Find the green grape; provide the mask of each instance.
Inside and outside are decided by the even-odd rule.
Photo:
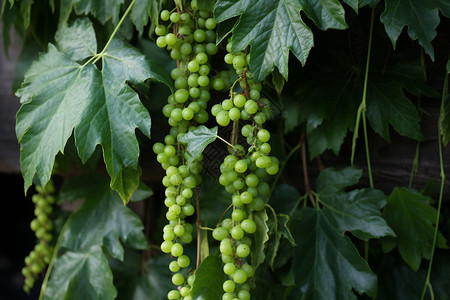
[[[237,69],[241,69],[245,66],[246,62],[244,57],[239,55],[235,55],[232,62],[234,68]]]
[[[174,257],[178,257],[182,255],[183,253],[183,246],[181,244],[177,243],[176,243],[172,245],[170,252]]]
[[[227,263],[223,266],[223,270],[226,275],[230,275],[234,273],[236,269],[236,267],[234,263]]]
[[[177,262],[177,263],[180,267],[185,268],[189,266],[190,262],[190,260],[188,256],[186,255],[182,255],[178,257]]]
[[[170,17],[170,12],[167,10],[162,10],[160,14],[160,16],[161,20],[166,21],[168,21]]]
[[[253,220],[249,219],[246,219],[241,222],[241,226],[244,231],[250,234],[251,234],[255,233],[257,228],[256,224]]]
[[[247,171],[248,167],[248,165],[246,161],[244,160],[240,160],[238,161],[237,161],[234,167],[234,170],[239,173],[243,173]]]
[[[175,45],[178,39],[175,34],[171,33],[167,33],[169,34],[165,35],[165,41],[167,45],[171,46]]]
[[[237,209],[233,211],[231,216],[233,221],[239,222],[243,220],[247,215],[245,211],[240,209]]]
[[[170,300],[180,299],[181,296],[178,290],[172,290],[168,292],[167,298]]]
[[[235,289],[235,282],[231,280],[226,280],[223,284],[223,290],[227,293],[233,293]]]
[[[235,225],[237,226],[232,227],[230,231],[231,237],[236,240],[239,240],[243,238],[244,236],[244,232],[241,226],[239,225]]]
[[[215,240],[220,241],[221,241],[229,236],[229,233],[227,229],[223,227],[218,227],[214,229],[212,235]]]
[[[182,285],[185,281],[185,279],[183,275],[179,273],[177,273],[172,276],[172,283],[175,285]]]
[[[174,13],[171,13],[170,17],[169,17],[171,22],[176,23],[178,23],[180,21],[181,17],[180,13],[176,12],[172,12]]]
[[[237,256],[243,258],[247,257],[250,253],[250,247],[244,244],[241,244],[237,246],[236,251]]]
[[[228,111],[222,110],[217,114],[216,119],[217,123],[222,126],[226,126],[230,123],[230,119],[228,115]]]
[[[233,276],[233,281],[236,283],[241,284],[245,282],[246,282],[248,277],[246,272],[244,270],[240,269],[236,270]]]

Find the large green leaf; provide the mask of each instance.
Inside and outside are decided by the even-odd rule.
[[[99,245],[95,245],[83,252],[74,252],[70,251],[66,252],[55,260],[52,273],[45,290],[44,300],[59,300],[63,299],[70,300],[84,299],[89,300],[102,300],[115,299],[117,295],[116,289],[113,283],[113,276],[106,257]]]
[[[308,149],[310,153],[310,159],[314,159],[318,155],[322,154],[326,150],[331,150],[335,153],[338,154],[345,137],[347,136],[348,131],[353,129],[355,121],[355,116],[357,109],[357,102],[353,100],[360,95],[360,86],[354,84],[349,80],[343,80],[340,78],[325,82],[320,80],[312,83],[312,87],[303,91],[301,97],[305,100],[300,104],[299,111],[300,121],[306,123],[306,129],[308,145]]]
[[[219,23],[238,15],[241,15],[238,25],[232,29],[233,52],[242,50],[249,44],[252,46],[250,52],[250,68],[256,81],[260,81],[270,74],[276,66],[286,80],[288,77],[288,60],[290,51],[304,64],[313,45],[313,34],[303,21],[300,14],[301,6],[300,2],[295,0],[261,0],[256,2],[248,0],[241,1],[233,0],[220,0],[216,2],[215,11],[215,16]]]
[[[223,263],[219,257],[210,255],[211,256],[206,257],[203,261],[199,266],[195,273],[195,279],[194,283],[192,287],[191,296],[193,300],[200,300],[219,299],[223,293],[222,289],[222,285],[225,279],[225,276],[222,269]]]
[[[415,107],[409,99],[403,93],[401,82],[388,80],[381,75],[377,76],[375,75],[370,78],[367,94],[367,116],[373,129],[385,139],[390,141],[389,124],[400,134],[416,140],[422,140],[424,137],[421,131],[420,124],[420,117]]]
[[[59,39],[65,54],[50,43],[47,53],[41,55],[38,61],[34,62],[26,74],[22,88],[17,93],[23,104],[17,115],[16,134],[21,145],[21,167],[26,191],[36,175],[43,186],[48,182],[54,163],[54,158],[59,152],[63,152],[68,139],[75,128],[75,143],[80,157],[84,163],[91,157],[97,145],[101,145],[107,170],[111,178],[111,185],[121,196],[126,204],[139,183],[140,170],[138,166],[139,146],[135,133],[136,128],[149,137],[151,121],[148,112],[141,102],[138,95],[128,84],[140,84],[149,78],[157,80],[171,86],[170,78],[165,70],[155,62],[150,61],[129,44],[115,38],[101,57],[102,71],[93,64],[81,65],[65,53],[79,59],[86,56],[86,47],[81,49],[73,39],[77,38],[76,32],[86,29],[86,22],[79,22],[66,29],[67,37]],[[88,39],[88,45],[92,45],[92,40]]]
[[[436,29],[440,22],[438,9],[440,8],[443,14],[450,18],[450,5],[448,1],[444,0],[385,0],[385,10],[381,16],[381,20],[384,24],[386,32],[395,47],[397,39],[405,26],[409,27],[407,31],[411,39],[418,40],[419,44],[423,47],[426,53],[434,60],[434,50],[431,42],[437,36]]]
[[[95,31],[90,21],[86,18],[78,18],[69,26],[63,24],[58,30],[55,35],[55,40],[56,40],[58,49],[62,52],[67,54],[73,61],[79,61],[97,54],[97,44],[95,35]]]
[[[332,168],[324,169],[319,175],[316,181],[319,200],[324,206],[323,213],[339,234],[344,234],[348,231],[352,232],[355,236],[363,240],[367,240],[371,238],[379,238],[385,236],[395,236],[394,232],[387,224],[381,215],[381,210],[386,204],[386,198],[383,192],[375,189],[360,189],[344,192],[343,188],[356,184],[362,174],[361,170],[349,167],[341,170],[336,170]]]
[[[426,278],[426,274],[425,270],[420,270],[415,272],[408,267],[398,255],[382,255],[378,257],[381,260],[376,262],[376,266],[379,284],[377,294],[377,299],[391,299],[402,300],[419,299],[423,289],[423,285]],[[425,299],[429,299],[427,296]],[[435,288],[433,284],[433,289]]]
[[[395,187],[387,201],[387,204],[384,210],[383,215],[389,225],[396,232],[397,237],[394,241],[402,257],[409,266],[415,271],[419,269],[422,258],[430,259],[430,257],[434,233],[437,210],[431,204],[431,198],[423,195],[413,189],[401,188]],[[446,248],[446,239],[439,232],[437,243],[437,247]]]
[[[123,244],[135,249],[147,249],[147,244],[146,239],[143,233],[143,226],[140,218],[126,206],[124,206],[118,194],[110,189],[107,178],[89,175],[79,177],[68,183],[67,187],[63,187],[63,194],[70,198],[71,189],[79,198],[85,198],[85,202],[79,210],[72,214],[70,221],[62,239],[62,246],[73,251],[85,251],[96,245],[104,247],[112,257],[123,260],[124,252]]]
[[[299,217],[292,222],[293,235],[298,244],[294,249],[291,271],[295,286],[291,299],[357,299],[353,290],[361,294],[365,293],[371,296],[375,296],[377,279],[370,269],[367,263],[359,254],[356,248],[348,237],[337,234],[333,225],[322,211],[309,208],[301,210]]]

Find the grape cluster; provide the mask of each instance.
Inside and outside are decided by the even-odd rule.
[[[53,231],[53,223],[49,216],[53,210],[52,206],[55,202],[55,199],[53,195],[55,189],[51,180],[44,189],[40,186],[36,186],[37,193],[32,196],[32,200],[35,205],[35,211],[34,209],[35,218],[31,221],[30,226],[35,233],[38,242],[33,250],[25,258],[25,265],[22,269],[22,274],[25,278],[24,283],[24,291],[28,293],[34,285],[36,278],[43,272],[45,268],[50,262],[52,256],[53,250],[52,242],[53,238],[52,229]]]
[[[156,158],[166,173],[162,180],[165,190],[165,199],[164,203],[167,208],[166,217],[169,223],[163,228],[163,241],[160,248],[165,253],[170,254],[175,259],[169,263],[169,268],[173,273],[172,282],[177,288],[168,292],[167,299],[180,299],[189,300],[191,287],[195,276],[184,270],[190,266],[190,259],[184,252],[183,245],[190,243],[192,239],[193,226],[185,220],[195,213],[195,198],[196,188],[201,182],[202,156],[198,157],[188,165],[186,163],[190,158],[179,138],[189,131],[196,129],[197,125],[206,123],[209,117],[207,110],[207,104],[210,99],[211,75],[211,57],[219,51],[215,43],[216,35],[215,31],[216,23],[210,11],[198,10],[197,1],[183,1],[184,7],[176,6],[173,11],[163,10],[160,14],[161,24],[155,27],[155,32],[158,37],[156,43],[159,47],[167,49],[170,53],[171,58],[177,62],[177,67],[171,71],[171,76],[174,81],[175,92],[168,97],[167,102],[162,111],[171,128],[169,134],[165,136],[164,142],[158,142],[153,145],[153,150],[157,156]],[[216,88],[220,88],[220,80],[215,83]]]
[[[231,54],[231,41],[227,45],[228,52],[224,58],[225,62],[232,65],[238,76],[237,80],[242,90],[241,92],[234,92],[233,86],[230,91],[230,98],[226,99],[212,107],[211,112],[216,118],[217,123],[222,126],[226,126],[232,121],[237,122],[241,119],[247,123],[240,129],[241,135],[246,138],[247,146],[235,144],[230,153],[221,164],[219,182],[231,196],[233,210],[230,218],[223,219],[218,227],[213,230],[213,238],[220,242],[220,251],[223,263],[223,271],[229,278],[223,283],[223,300],[233,299],[250,300],[250,283],[255,271],[249,262],[252,243],[251,235],[256,232],[257,226],[252,217],[254,211],[262,211],[265,206],[265,199],[270,195],[270,187],[266,180],[268,176],[276,174],[279,168],[279,160],[274,156],[270,156],[271,148],[269,142],[271,133],[262,127],[270,115],[269,101],[265,98],[261,98],[261,83],[253,80],[252,75],[248,67],[248,55],[242,52]]]

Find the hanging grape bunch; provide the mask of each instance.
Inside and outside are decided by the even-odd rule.
[[[164,10],[160,13],[161,24],[155,28],[155,32],[158,37],[156,43],[159,47],[167,49],[170,53],[171,58],[177,62],[177,67],[171,71],[171,76],[174,81],[175,92],[167,98],[167,103],[163,108],[163,115],[168,118],[168,123],[171,127],[170,132],[164,139],[164,143],[158,142],[154,144],[153,149],[157,156],[157,160],[166,172],[162,182],[165,187],[165,203],[167,210],[166,217],[169,223],[163,229],[163,242],[160,249],[165,253],[169,253],[175,258],[169,265],[170,271],[174,273],[172,277],[172,282],[177,288],[168,292],[168,299],[191,299],[189,295],[194,278],[194,274],[189,274],[187,269],[190,265],[190,258],[183,253],[183,245],[190,243],[192,239],[193,226],[184,219],[195,214],[195,189],[201,183],[202,157],[197,158],[188,165],[189,154],[184,151],[184,146],[177,140],[189,131],[195,130],[198,124],[204,124],[208,119],[207,104],[211,97],[209,92],[210,86],[211,56],[218,52],[218,48],[215,43],[216,35],[215,31],[216,23],[210,11],[198,10],[196,1],[190,2],[186,1],[184,7],[179,2],[172,11]]]
[[[22,274],[25,278],[23,287],[25,292],[29,293],[38,277],[45,269],[50,262],[53,251],[53,236],[52,232],[53,228],[53,223],[49,216],[53,210],[52,206],[55,202],[54,196],[52,195],[55,191],[52,181],[50,181],[44,189],[40,186],[36,186],[37,193],[32,196],[32,200],[35,205],[35,211],[34,209],[35,218],[31,221],[30,226],[35,233],[37,243],[34,248],[25,259],[25,265],[22,269]]]

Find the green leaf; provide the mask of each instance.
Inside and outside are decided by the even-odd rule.
[[[324,206],[323,213],[339,234],[343,235],[348,231],[352,232],[358,239],[367,240],[371,238],[379,238],[385,236],[395,236],[394,232],[387,224],[381,215],[381,210],[386,204],[386,198],[383,192],[375,189],[367,189],[353,190],[349,192],[343,192],[344,188],[358,183],[363,171],[349,166],[347,168],[340,170],[329,168],[322,170],[317,179],[318,198]]]
[[[266,258],[267,264],[268,262],[273,272],[276,256],[277,258],[279,248],[281,243],[281,239],[284,238],[290,243],[292,247],[295,247],[296,245],[295,241],[292,235],[288,226],[290,219],[289,215],[283,214],[277,214],[276,219],[272,221],[272,218],[268,219],[272,222],[269,223],[269,237],[271,242],[267,245]]]
[[[357,299],[353,290],[361,294],[365,293],[371,296],[375,296],[376,292],[377,279],[370,269],[367,263],[359,254],[357,250],[348,237],[337,234],[332,224],[321,211],[309,208],[303,208],[300,213],[299,218],[292,222],[293,235],[298,244],[294,249],[291,271],[295,284],[294,292],[290,299]]]
[[[167,292],[174,288],[171,279],[173,273],[169,270],[167,266],[174,259],[167,255],[162,255],[154,256],[143,264],[142,261],[142,255],[133,251],[126,249],[124,262],[115,260],[110,263],[114,278],[114,283],[118,291],[118,295],[117,300],[131,300],[154,299],[163,299],[167,298]]]
[[[319,174],[316,181],[316,189],[318,193],[330,195],[337,192],[341,192],[347,187],[355,185],[358,183],[362,175],[362,170],[354,167],[347,167],[342,169],[328,168],[322,170]]]
[[[191,296],[193,300],[203,300],[218,299],[223,295],[222,285],[225,279],[225,276],[222,269],[223,263],[219,257],[210,255],[201,263],[195,272],[195,280],[192,287]]]
[[[267,224],[268,218],[266,210],[261,211],[253,212],[252,216],[257,228],[256,232],[253,235],[253,242],[251,246],[251,263],[255,271],[259,265],[265,261],[266,254],[266,243],[269,239],[269,234],[268,236],[269,229]]]
[[[330,28],[339,29],[345,29],[348,27],[345,21],[345,11],[341,4],[338,0],[300,0],[301,6],[304,11],[309,18],[312,19],[317,27],[322,30],[326,30]]]
[[[288,60],[290,51],[304,64],[313,45],[313,34],[303,21],[300,14],[302,8],[301,3],[295,0],[261,0],[256,2],[248,0],[241,1],[231,0],[218,0],[216,4],[214,12],[218,23],[238,15],[241,15],[239,22],[233,30],[232,40],[233,50],[235,52],[242,50],[248,45],[251,45],[249,66],[256,81],[261,81],[277,67],[281,75],[287,80],[288,78]]]
[[[91,22],[86,18],[77,18],[71,26],[61,25],[55,35],[55,39],[57,44],[57,48],[62,52],[66,53],[73,61],[80,61],[97,53],[97,43],[94,29]]]
[[[420,297],[426,277],[426,272],[422,270],[415,272],[408,267],[400,257],[392,255],[382,255],[376,265],[378,278],[379,282],[377,295],[377,299],[392,299],[401,300],[420,299]],[[427,296],[425,299],[429,299]],[[433,289],[435,288],[433,284]]]
[[[382,191],[371,189],[363,189],[361,190],[354,190],[350,192],[327,195],[323,195],[319,194],[320,201],[325,207],[322,212],[331,222],[335,224],[335,229],[343,235],[348,231],[352,232],[358,239],[367,240],[371,238],[379,238],[385,236],[395,236],[395,234],[382,217],[380,210],[386,205],[386,198]]]
[[[102,300],[115,299],[117,295],[116,289],[113,283],[113,278],[111,270],[108,265],[108,261],[100,246],[95,245],[83,252],[74,252],[70,251],[66,252],[61,256],[56,258],[51,275],[45,290],[44,300],[50,300],[71,299]]]
[[[437,36],[436,29],[440,22],[438,7],[444,7],[443,12],[448,14],[449,10],[448,3],[444,0],[417,0],[413,1],[405,0],[385,0],[385,10],[380,18],[385,27],[386,31],[395,49],[397,39],[405,26],[409,27],[407,31],[410,38],[414,40],[418,40],[419,44],[423,47],[425,51],[431,58],[434,62],[434,50],[431,42]]]
[[[86,175],[86,177],[82,176],[68,183],[68,187],[63,187],[63,194],[68,195],[72,189],[77,197],[85,198],[83,206],[77,211],[72,214],[70,222],[62,239],[62,246],[74,251],[84,251],[96,245],[104,247],[112,257],[123,260],[124,250],[121,243],[135,249],[147,249],[147,244],[146,239],[143,233],[143,226],[141,221],[138,216],[122,203],[118,194],[110,189],[106,177],[100,177]],[[84,186],[85,182],[91,182],[91,185]]]
[[[73,5],[77,14],[79,15],[84,14],[92,14],[96,18],[104,25],[108,20],[112,20],[112,21],[115,26],[118,22],[119,18],[120,7],[124,2],[124,0],[114,0],[106,2],[94,0],[73,0]]]
[[[21,168],[24,179],[25,191],[30,186],[35,174],[43,185],[48,181],[53,167],[55,156],[62,151],[75,128],[75,143],[81,160],[84,164],[93,154],[97,145],[101,145],[106,168],[111,178],[111,186],[119,192],[125,203],[137,187],[140,172],[138,168],[139,146],[135,133],[136,128],[149,137],[151,121],[148,112],[141,102],[138,95],[128,84],[139,84],[150,78],[162,82],[171,87],[170,77],[160,65],[147,59],[129,44],[115,38],[102,56],[102,71],[92,64],[80,65],[50,43],[48,52],[40,56],[39,60],[32,65],[27,73],[22,87],[17,93],[23,104],[17,115],[16,134],[21,145]],[[76,38],[76,34],[68,34],[63,43],[66,51],[73,54],[79,49],[70,38]],[[68,30],[78,31],[78,27],[71,26]]]
[[[139,35],[143,35],[145,26],[147,25],[150,17],[150,25],[149,32],[153,34],[154,29],[159,22],[159,13],[161,9],[162,5],[162,0],[155,0],[151,1],[145,0],[137,0],[132,8],[130,15],[131,20],[135,26],[139,34]]]
[[[381,136],[388,141],[390,141],[389,124],[401,135],[406,136],[413,139],[420,140],[424,139],[420,126],[420,117],[415,107],[411,102],[404,94],[400,83],[395,81],[386,80],[382,75],[377,76],[371,76],[367,93],[367,116],[373,129]]]
[[[413,189],[401,188],[396,187],[389,197],[383,215],[390,227],[394,230],[397,235],[396,244],[401,255],[405,262],[415,271],[419,269],[422,258],[430,259],[432,243],[434,234],[437,210],[431,204],[431,198],[423,195]],[[446,248],[446,240],[439,232],[437,243],[437,247]]]
[[[218,130],[217,126],[211,129],[208,128],[202,125],[200,125],[194,130],[187,133],[178,140],[183,143],[187,144],[186,152],[190,155],[189,159],[187,161],[188,165],[200,156],[205,148],[216,139],[217,135],[217,130]]]

